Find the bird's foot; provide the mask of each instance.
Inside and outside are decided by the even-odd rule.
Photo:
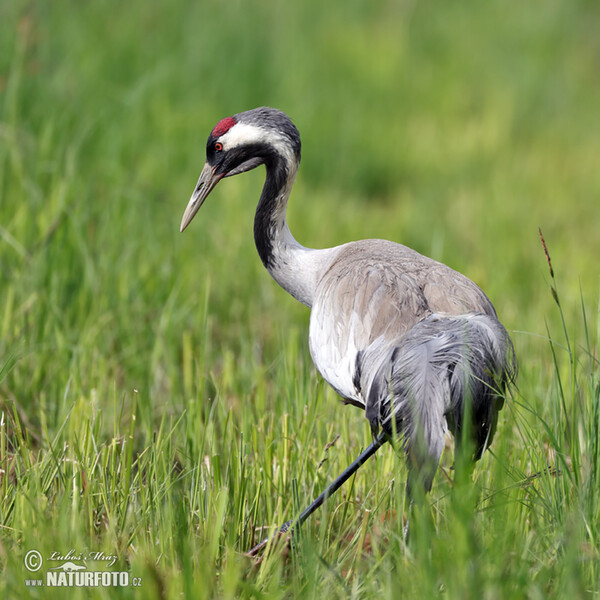
[[[408,546],[410,534],[409,522],[409,518],[407,515],[403,528],[403,536],[404,544]]]
[[[277,532],[272,536],[265,539],[244,554],[246,557],[255,558],[270,544],[272,545],[283,536],[286,536],[284,551],[288,550],[291,540],[293,520],[289,520],[281,526]],[[261,558],[258,560],[262,560],[262,556]]]

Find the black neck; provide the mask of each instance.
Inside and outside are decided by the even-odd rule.
[[[290,179],[296,174],[291,172],[291,167],[282,156],[276,155],[266,162],[266,179],[256,211],[254,223],[254,234],[255,242],[260,258],[267,269],[272,268],[276,262],[276,258],[274,254],[274,242],[283,227],[286,206],[291,184]]]

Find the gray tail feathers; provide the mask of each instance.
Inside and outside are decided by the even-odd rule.
[[[472,314],[458,317],[432,314],[418,324],[405,336],[394,344],[384,340],[377,340],[360,354],[357,360],[357,371],[370,375],[361,379],[361,387],[366,393],[366,415],[374,432],[381,428],[388,434],[398,433],[403,441],[409,457],[409,465],[419,472],[425,489],[429,491],[445,442],[445,434],[448,429],[453,433],[455,444],[459,444],[463,434],[466,416],[469,437],[474,446],[474,460],[479,459],[492,440],[496,428],[498,412],[503,407],[505,386],[516,376],[516,362],[509,335],[496,318],[482,314]]]

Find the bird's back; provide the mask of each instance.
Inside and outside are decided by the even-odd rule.
[[[358,353],[376,344],[383,353],[392,348],[418,323],[433,313],[446,315],[485,314],[496,320],[496,313],[490,301],[477,285],[460,273],[405,246],[385,240],[362,240],[343,245],[318,280],[313,300],[310,327],[310,344],[312,357],[319,371],[344,399],[365,405],[365,398],[357,379],[356,362]]]

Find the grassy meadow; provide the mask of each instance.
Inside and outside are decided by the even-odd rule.
[[[478,1],[407,0],[270,2],[155,0],[148,2],[6,0],[0,3],[0,597],[5,598],[473,598],[600,598],[600,379],[598,370],[600,218],[600,5],[590,0]],[[513,339],[520,364],[518,388],[502,410],[497,437],[468,482],[454,482],[450,446],[429,497],[412,522],[410,545],[403,542],[405,468],[401,456],[387,446],[302,527],[292,548],[274,547],[257,563],[243,553],[303,507],[371,441],[365,415],[341,403],[315,371],[308,352],[308,311],[273,283],[254,250],[252,219],[264,176],[263,169],[220,183],[185,234],[178,233],[181,216],[203,165],[206,136],[219,118],[260,105],[276,106],[292,116],[303,138],[303,160],[287,214],[291,230],[304,246],[324,247],[363,237],[394,239],[462,271],[486,290]],[[129,572],[129,587],[50,588],[25,585],[59,565],[51,555],[100,553],[116,562],[88,562],[88,569]],[[36,549],[45,561],[37,575],[25,567],[25,556]],[[552,275],[537,232],[542,229],[552,261]]]

